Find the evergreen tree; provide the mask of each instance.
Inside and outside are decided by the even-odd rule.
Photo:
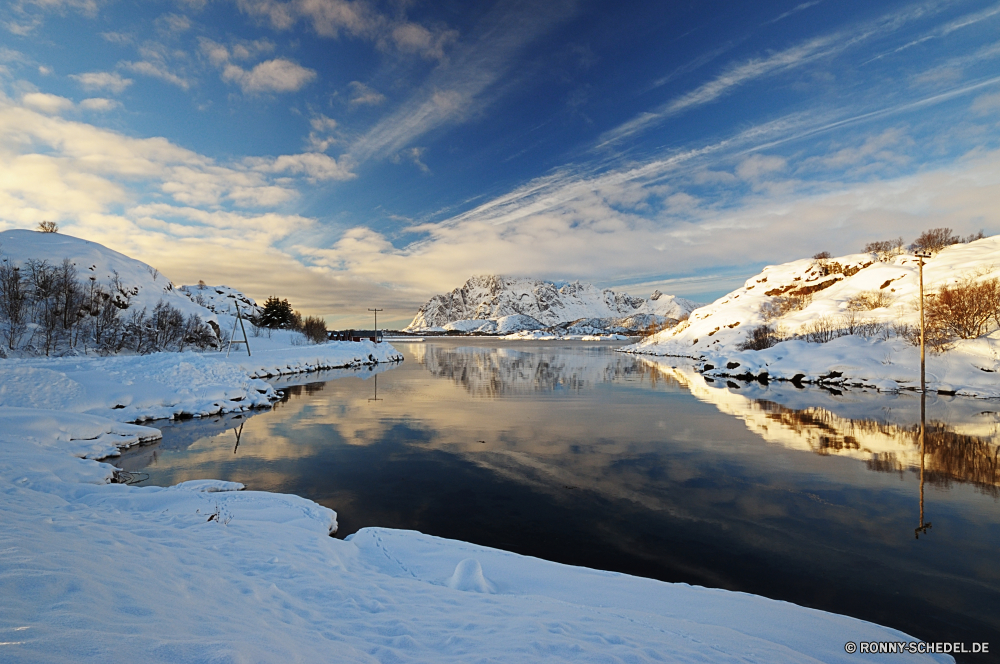
[[[259,326],[274,329],[287,329],[294,323],[294,313],[288,299],[280,300],[276,296],[271,296],[265,302],[259,322]]]

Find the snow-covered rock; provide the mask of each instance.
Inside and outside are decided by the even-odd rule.
[[[582,329],[569,329],[570,334],[634,331],[646,327],[652,322],[662,324],[670,319],[679,320],[696,307],[696,303],[656,291],[647,300],[576,281],[560,285],[547,281],[491,275],[474,277],[450,293],[433,297],[418,312],[406,331],[427,332],[438,329],[495,334],[504,334],[559,326],[569,328],[579,321]]]
[[[262,307],[258,306],[255,300],[235,289],[224,285],[212,286],[199,284],[195,285],[185,285],[178,288],[180,292],[186,295],[194,302],[217,314],[233,317],[237,315],[237,302],[241,313],[244,318],[259,316],[263,311]]]
[[[824,260],[806,259],[768,267],[733,292],[692,312],[687,321],[621,350],[643,354],[683,356],[703,360],[702,369],[712,374],[749,377],[764,374],[769,378],[873,387],[885,391],[919,386],[919,351],[913,344],[913,332],[919,329],[919,266],[917,257],[903,254],[881,263],[874,254],[856,254]],[[949,351],[927,355],[928,389],[982,397],[1000,397],[1000,330],[977,339],[957,340]],[[925,293],[973,275],[985,278],[1000,276],[1000,235],[951,246],[926,260],[924,270]],[[783,341],[763,350],[739,350],[749,331],[764,325],[771,326]],[[810,333],[822,325],[845,333],[853,325],[859,332],[834,338],[825,343],[810,342]],[[870,309],[857,303],[865,299],[880,306]]]

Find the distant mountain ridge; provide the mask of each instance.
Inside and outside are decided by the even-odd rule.
[[[632,331],[645,328],[651,323],[661,324],[684,317],[699,305],[688,300],[656,291],[647,299],[575,281],[560,286],[549,281],[491,275],[472,277],[462,286],[448,293],[432,297],[417,313],[405,331],[437,331],[452,330],[493,334],[503,334],[526,330],[560,327],[571,332],[587,334],[615,331]]]

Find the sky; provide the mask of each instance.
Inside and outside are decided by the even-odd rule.
[[[870,241],[901,237],[909,243],[924,229],[946,226],[961,234],[1000,233],[1000,3],[969,0],[870,3],[856,0],[651,2],[392,0],[11,0],[0,6],[0,231],[56,220],[62,232],[101,243],[153,265],[176,283],[225,283],[260,299],[275,295],[339,328],[367,323],[369,307],[383,308],[379,326],[404,326],[430,296],[455,289],[475,274],[501,274],[564,281],[579,280],[645,297],[655,289],[705,302],[725,294],[764,267],[828,251],[835,255],[858,252]]]

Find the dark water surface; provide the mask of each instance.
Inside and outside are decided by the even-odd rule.
[[[250,489],[295,493],[337,510],[341,538],[367,525],[411,529],[567,563],[687,583],[745,591],[889,625],[927,641],[989,642],[1000,653],[1000,473],[997,468],[1000,404],[991,401],[928,397],[924,455],[919,444],[919,396],[758,385],[710,383],[677,359],[652,360],[614,352],[606,343],[470,341],[466,339],[396,344],[407,360],[394,367],[313,375],[308,385],[282,387],[286,396],[271,412],[163,424],[163,442],[125,454],[121,466],[150,474],[147,484],[168,485],[189,479],[214,478],[243,482]],[[920,519],[921,460],[923,464],[924,521]]]

